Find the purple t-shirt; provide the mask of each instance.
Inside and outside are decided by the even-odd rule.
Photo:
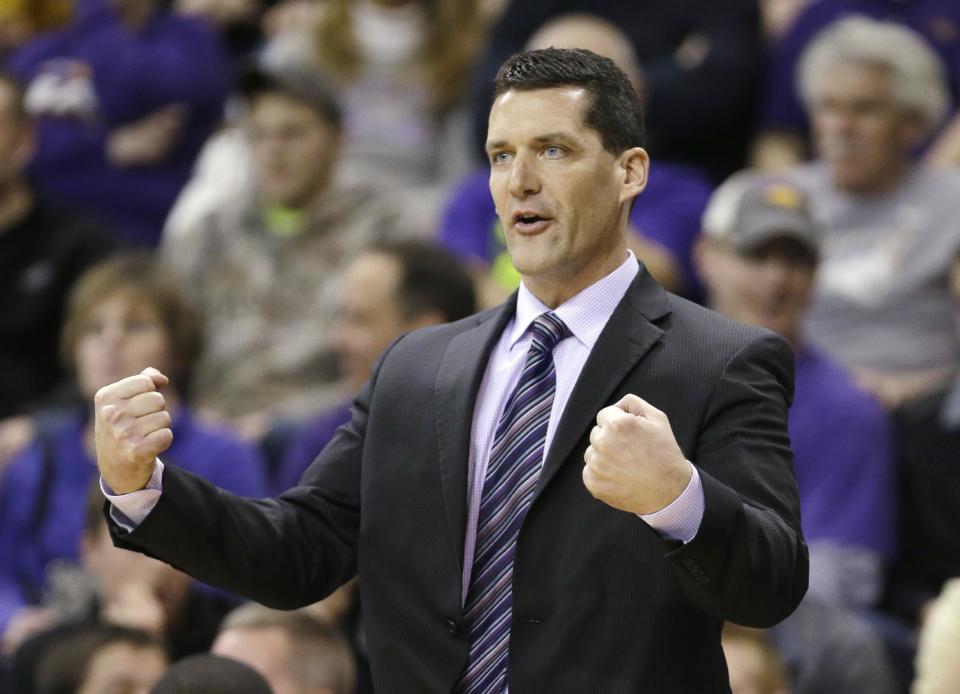
[[[680,267],[684,288],[683,294],[691,298],[701,298],[702,287],[692,267],[691,246],[700,229],[700,219],[711,193],[711,185],[696,169],[655,161],[651,167],[647,188],[636,200],[630,213],[630,224],[645,238],[660,245]],[[465,261],[479,261],[493,266],[502,258],[507,262],[505,245],[488,184],[488,172],[484,170],[467,176],[456,189],[448,202],[438,233],[440,243]]]
[[[896,512],[895,491],[895,462],[892,427],[887,415],[873,398],[855,386],[848,375],[818,351],[806,348],[796,355],[794,400],[788,416],[788,427],[794,452],[794,463],[800,496],[802,529],[807,541],[828,540],[869,549],[889,558],[894,550]]]
[[[960,3],[955,0],[818,0],[807,5],[784,36],[771,47],[761,109],[761,127],[766,130],[784,130],[805,133],[809,124],[797,87],[796,70],[803,52],[818,32],[839,19],[855,14],[864,15],[872,18],[899,22],[916,31],[926,39],[943,61],[950,89],[956,103],[957,91],[960,87]]]
[[[121,24],[115,9],[104,0],[84,0],[74,23],[64,29],[39,36],[19,50],[10,60],[7,68],[27,85],[27,108],[39,119],[38,146],[30,170],[37,187],[55,201],[68,203],[105,223],[133,245],[155,245],[170,207],[191,173],[195,157],[208,135],[219,122],[230,79],[226,57],[213,30],[200,21],[163,11],[157,12],[137,34]],[[171,104],[183,104],[187,114],[182,133],[165,160],[153,165],[119,168],[106,160],[106,138],[117,127],[131,124]]]
[[[46,585],[46,572],[49,562],[56,559],[76,561],[83,528],[88,493],[97,478],[95,462],[86,454],[82,439],[85,420],[80,416],[71,416],[53,426],[13,460],[0,483],[0,634],[6,627],[6,623],[20,607],[38,602]],[[256,497],[265,496],[264,465],[256,448],[240,441],[226,431],[199,425],[187,410],[181,409],[172,422],[174,441],[164,456],[165,464],[177,465],[235,494]],[[39,499],[45,499],[45,512],[39,515],[36,511]]]

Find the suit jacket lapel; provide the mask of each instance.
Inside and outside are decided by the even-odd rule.
[[[466,493],[472,421],[477,396],[489,357],[503,330],[516,311],[516,293],[501,308],[489,312],[485,318],[482,314],[478,325],[459,334],[450,341],[440,366],[435,386],[436,417],[441,481],[450,536],[459,565],[462,569],[467,502]]]
[[[578,441],[587,434],[594,424],[598,411],[609,404],[616,388],[660,338],[664,331],[651,322],[670,312],[666,294],[643,267],[607,323],[586,362],[561,416],[537,484],[535,500],[571,453]]]

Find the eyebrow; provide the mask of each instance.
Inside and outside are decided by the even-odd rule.
[[[548,133],[541,135],[535,136],[533,140],[540,143],[559,141],[570,143],[576,141],[570,134],[560,131]],[[505,139],[487,142],[485,148],[488,152],[506,147],[508,143]]]

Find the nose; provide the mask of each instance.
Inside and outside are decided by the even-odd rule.
[[[509,184],[509,192],[513,196],[521,199],[538,192],[540,188],[540,183],[535,164],[526,156],[518,153],[514,159],[511,169]]]

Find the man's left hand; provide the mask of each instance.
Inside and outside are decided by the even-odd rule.
[[[692,471],[677,443],[666,415],[636,395],[630,394],[598,413],[597,424],[591,432],[589,445],[584,454],[583,480],[587,489],[594,497],[615,508],[640,515],[650,514],[662,509],[675,500],[685,489],[692,475]]]

